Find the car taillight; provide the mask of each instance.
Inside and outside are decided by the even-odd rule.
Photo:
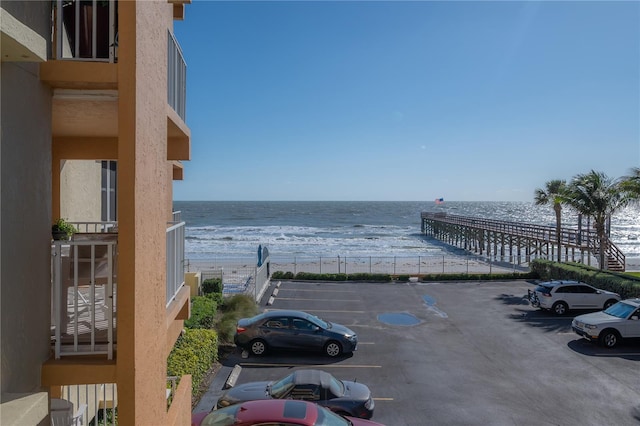
[[[246,328],[238,326],[236,330],[237,333],[241,333],[247,330],[246,329]]]
[[[551,293],[540,293],[544,296],[547,297],[551,297]]]

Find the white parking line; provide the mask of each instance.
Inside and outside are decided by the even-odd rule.
[[[286,291],[315,292],[324,292],[322,293],[330,292],[351,293],[355,293],[358,291],[350,290],[336,290],[328,289],[330,290],[324,289],[305,289],[289,288],[281,287],[282,292],[283,291],[288,290]]]
[[[311,364],[277,363],[248,363],[242,362],[237,365],[244,367],[295,367],[318,368],[382,368],[382,365],[365,365],[353,364],[349,365],[341,364],[321,364],[315,365]]]

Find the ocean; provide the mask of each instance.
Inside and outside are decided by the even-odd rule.
[[[537,206],[532,202],[445,202],[439,205],[434,202],[338,202],[316,201],[312,202],[232,201],[174,201],[174,211],[181,211],[181,217],[186,223],[186,258],[192,260],[224,260],[255,256],[259,245],[268,247],[271,256],[281,258],[307,256],[319,257],[388,256],[436,256],[445,254],[444,248],[435,241],[429,241],[421,232],[421,212],[439,212],[491,219],[555,226],[555,216],[551,206]],[[628,258],[640,258],[640,208],[636,206],[623,209],[612,218],[611,238]],[[577,215],[565,207],[563,211],[563,227],[577,227]]]

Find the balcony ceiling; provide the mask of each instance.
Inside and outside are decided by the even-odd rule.
[[[53,137],[118,137],[118,101],[117,90],[77,90],[55,89],[53,99],[52,125]]]

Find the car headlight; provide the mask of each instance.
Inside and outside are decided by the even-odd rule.
[[[586,324],[583,326],[587,329],[596,329],[599,327],[596,325]]]
[[[365,405],[364,405],[366,409],[370,410],[374,407],[374,403],[373,399],[369,398]]]
[[[344,336],[350,341],[352,341],[356,340],[356,336],[355,334],[353,335],[348,335]]]
[[[226,400],[220,400],[217,405],[221,407],[220,408],[226,407],[230,405],[230,402]]]

